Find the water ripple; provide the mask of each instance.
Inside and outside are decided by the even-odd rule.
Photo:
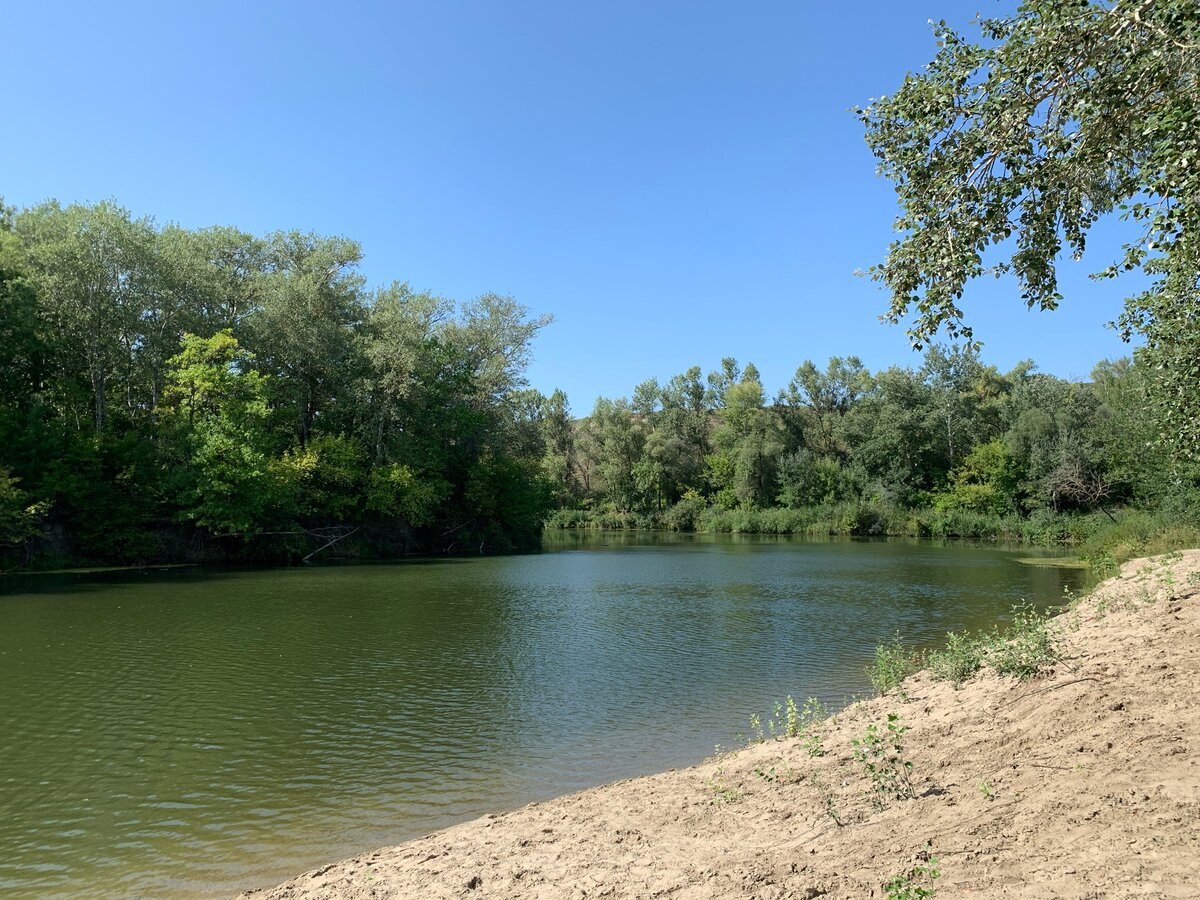
[[[932,641],[949,629],[990,623],[1020,597],[1055,600],[1072,572],[1016,566],[1005,552],[895,544],[740,541],[613,547],[519,557],[280,571],[167,573],[31,579],[7,584],[0,610],[0,885],[5,897],[220,897],[355,851],[417,835],[466,818],[601,782],[696,761],[786,693],[838,702],[864,687],[862,667],[876,644],[896,629]]]

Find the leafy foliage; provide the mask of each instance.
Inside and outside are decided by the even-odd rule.
[[[967,348],[932,347],[918,368],[893,367],[873,374],[855,360],[831,359],[824,370],[806,361],[790,384],[768,405],[755,369],[728,359],[702,383],[699,366],[671,379],[665,388],[652,378],[636,386],[633,398],[599,399],[591,416],[571,424],[557,411],[555,443],[562,449],[551,456],[561,511],[547,521],[558,527],[602,526],[733,532],[969,537],[1050,543],[1081,541],[1092,528],[1080,521],[1097,511],[1111,524],[1130,514],[1129,506],[1178,508],[1175,517],[1187,517],[1188,497],[1200,492],[1200,467],[1175,466],[1153,441],[1141,407],[1147,375],[1143,364],[1126,359],[1099,363],[1089,384],[1038,373],[1030,360],[1003,374]]]
[[[358,271],[362,251],[354,240],[293,231],[255,237],[230,228],[190,230],[136,218],[113,201],[91,205],[47,203],[21,211],[0,207],[0,554],[15,555],[19,546],[84,560],[131,561],[187,555],[254,558],[308,554],[332,535],[358,534],[359,548],[370,552],[527,546],[535,542],[555,484],[561,502],[572,496],[567,471],[575,464],[565,396],[548,399],[525,388],[531,342],[549,318],[531,317],[513,298],[489,294],[463,305],[397,284],[371,292]]]
[[[1147,343],[1137,352],[1150,374],[1149,401],[1166,444],[1185,459],[1200,455],[1200,311],[1200,112],[1195,73],[1200,70],[1200,7],[1192,0],[1025,0],[1011,17],[980,20],[981,40],[972,43],[942,21],[934,27],[939,50],[923,72],[909,75],[895,93],[857,110],[882,173],[895,184],[900,207],[895,229],[902,234],[871,274],[892,293],[886,319],[894,323],[916,311],[909,335],[916,347],[929,343],[943,326],[951,336],[974,340],[959,304],[969,280],[985,273],[1013,273],[1027,306],[1053,310],[1061,301],[1055,266],[1062,251],[1081,258],[1089,231],[1101,216],[1120,211],[1137,229],[1121,258],[1097,273],[1106,278],[1140,267],[1157,278],[1150,290],[1131,299],[1120,324],[1125,337],[1140,332]]]
[[[874,723],[869,724],[863,736],[852,741],[854,759],[860,764],[871,785],[873,803],[877,809],[885,808],[887,799],[903,800],[915,798],[916,794],[911,781],[912,762],[907,758],[903,744],[909,726],[903,724],[898,713],[888,713],[884,732]]]

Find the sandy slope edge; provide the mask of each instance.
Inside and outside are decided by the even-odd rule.
[[[479,820],[322,868],[245,898],[561,898],[617,897],[728,898],[855,898],[884,896],[883,882],[916,866],[928,841],[940,863],[937,897],[1179,898],[1200,896],[1200,550],[1128,563],[1078,607],[1074,617],[1060,616],[1068,657],[1051,674],[1025,683],[984,673],[957,690],[922,673],[906,682],[904,699],[894,695],[852,705],[823,727],[824,756],[812,759],[801,740],[770,741],[682,771],[617,783]],[[905,740],[918,797],[875,811],[849,742],[893,711],[912,727]],[[827,798],[846,825],[839,828],[826,812]]]

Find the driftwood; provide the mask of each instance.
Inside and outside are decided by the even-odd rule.
[[[302,561],[307,563],[313,556],[325,549],[357,532],[361,526],[357,526],[349,531],[335,536],[320,547],[303,557]],[[310,531],[310,534],[316,534]]]

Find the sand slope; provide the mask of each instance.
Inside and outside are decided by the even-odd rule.
[[[1025,682],[982,673],[958,690],[920,674],[905,683],[905,693],[854,704],[824,726],[825,756],[811,758],[802,739],[769,741],[689,769],[618,783],[476,821],[315,870],[277,887],[242,895],[248,898],[639,898],[856,898],[885,896],[884,882],[921,864],[928,843],[940,866],[936,897],[1200,898],[1200,550],[1128,563],[1061,622],[1068,657],[1045,677]],[[911,729],[904,740],[918,797],[875,810],[849,741],[896,712]],[[845,824],[840,828],[825,811],[828,802]]]

